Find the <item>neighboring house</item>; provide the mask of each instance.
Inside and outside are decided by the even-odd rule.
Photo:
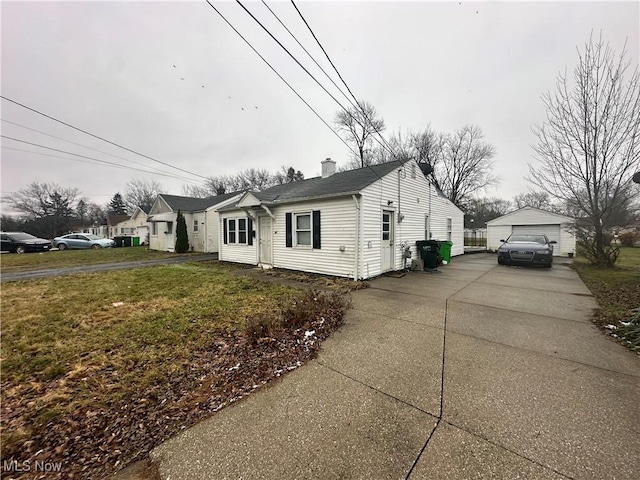
[[[246,192],[237,202],[219,209],[221,221],[220,260],[260,265],[266,268],[274,267],[361,279],[371,278],[386,272],[402,269],[404,265],[401,246],[404,242],[411,247],[412,258],[418,258],[415,241],[427,239],[452,240],[452,255],[463,255],[463,213],[430,184],[415,161],[402,162],[396,161],[335,174],[335,162],[328,159],[322,162],[322,176],[276,186],[260,192]]]
[[[103,237],[108,238],[112,238],[118,235],[118,224],[125,221],[129,219],[129,215],[108,215],[105,224],[84,229],[89,231],[84,233],[89,233]]]
[[[128,236],[139,237],[141,244],[148,245],[149,226],[148,221],[148,214],[141,208],[138,206],[132,216],[126,220],[117,224],[115,230],[115,236]]]
[[[219,244],[219,216],[216,209],[237,200],[243,192],[236,192],[205,198],[196,198],[163,194],[159,194],[150,210],[148,218],[149,230],[149,247],[154,250],[167,251],[174,251],[176,239],[175,229],[178,210],[184,215],[187,227],[190,250],[198,252],[214,253],[218,252]]]
[[[551,240],[558,242],[554,247],[554,256],[566,256],[570,254],[575,254],[576,242],[573,230],[576,221],[570,217],[527,206],[487,222],[487,248],[494,251],[498,249],[502,241],[512,234],[535,233],[544,234]]]

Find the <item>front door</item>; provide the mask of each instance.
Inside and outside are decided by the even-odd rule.
[[[269,217],[260,217],[259,222],[260,226],[259,233],[259,262],[262,264],[272,265],[272,219]]]
[[[392,211],[382,211],[381,254],[381,268],[383,272],[385,271],[394,270],[395,266],[394,249],[394,224],[393,219],[394,215]]]
[[[165,225],[164,237],[165,239],[165,250],[171,252],[175,251],[175,242],[173,232],[173,222],[166,222]]]

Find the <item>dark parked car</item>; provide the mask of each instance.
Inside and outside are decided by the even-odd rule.
[[[93,249],[110,248],[115,246],[116,242],[110,239],[105,238],[90,234],[77,233],[73,234],[69,234],[59,237],[54,238],[54,246],[60,250],[71,249]]]
[[[498,263],[502,265],[542,265],[546,267],[551,267],[553,260],[553,244],[558,243],[555,241],[551,241],[543,234],[513,234],[505,240],[500,240],[502,243],[498,250]]]
[[[38,238],[30,234],[23,232],[0,232],[1,250],[4,251],[14,252],[20,254],[27,252],[49,251],[51,247],[51,243],[49,240]]]

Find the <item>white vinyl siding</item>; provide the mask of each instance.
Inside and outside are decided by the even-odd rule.
[[[276,209],[271,209],[276,218],[273,222],[273,267],[282,268],[346,277],[354,276],[355,248],[355,226],[356,210],[354,200],[350,197],[342,197],[328,200],[304,202],[281,206]],[[306,212],[310,214],[311,227],[313,223],[313,217],[310,213],[315,210],[320,211],[321,237],[321,249],[312,249],[313,235],[309,247],[304,248],[286,247],[285,213]],[[292,216],[294,242],[295,246],[295,215]],[[340,251],[343,246],[345,251]]]
[[[346,277],[370,278],[382,274],[381,255],[383,211],[392,211],[393,226],[389,225],[392,247],[393,267],[399,270],[403,265],[401,245],[405,241],[410,245],[413,258],[417,258],[415,243],[425,237],[425,218],[429,215],[431,239],[446,240],[450,230],[453,256],[464,253],[463,238],[463,212],[447,200],[440,196],[416,167],[416,178],[412,178],[412,162],[408,162],[400,176],[397,169],[363,189],[357,196],[360,211],[351,195],[327,199],[292,203],[268,207],[274,217],[272,224],[273,267]],[[306,230],[303,225],[298,225],[296,215],[309,214],[314,211],[319,211],[321,220],[321,249],[296,248],[296,236]],[[257,264],[259,243],[257,238],[253,246],[224,245],[220,239],[220,260],[252,264]],[[291,213],[292,247],[286,247],[286,213]],[[238,218],[240,210],[221,212],[220,218]],[[359,224],[359,241],[356,245],[356,228]],[[403,220],[397,223],[400,212]],[[358,268],[355,272],[356,253]],[[314,215],[310,215],[312,228]]]
[[[410,163],[405,166],[406,171],[400,174],[400,212],[405,218],[398,224],[398,169],[362,190],[362,222],[361,241],[362,253],[360,261],[359,276],[365,278],[376,276],[382,274],[381,253],[382,210],[394,210],[394,245],[395,269],[402,269],[403,263],[401,245],[404,241],[410,246],[413,258],[417,258],[416,241],[423,240],[427,232],[425,223],[428,215],[431,238],[437,240],[447,240],[447,217],[451,218],[451,226],[452,256],[464,254],[463,223],[463,212],[446,199],[440,197],[421,172],[412,179]]]

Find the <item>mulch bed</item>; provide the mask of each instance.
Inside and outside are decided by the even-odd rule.
[[[314,313],[303,318],[290,318],[290,323],[272,328],[264,335],[253,332],[220,333],[207,348],[195,353],[189,363],[171,378],[162,379],[157,390],[150,395],[146,392],[137,392],[98,409],[89,405],[72,415],[60,415],[54,418],[33,437],[21,442],[4,442],[1,461],[2,478],[90,479],[103,478],[131,462],[145,458],[148,452],[163,441],[224,407],[265,386],[282,375],[301,366],[316,355],[322,341],[342,324],[346,305],[344,297],[308,292],[316,303]],[[17,430],[37,399],[47,394],[54,385],[41,382],[24,389],[23,394],[2,403],[1,425],[4,432]],[[51,382],[66,381],[73,392],[73,382],[82,379],[64,379]],[[35,471],[37,466],[55,470],[59,465],[60,471]],[[98,372],[91,375],[109,378],[110,372]],[[15,387],[2,382],[2,390]],[[8,469],[4,468],[13,460],[17,461]]]

